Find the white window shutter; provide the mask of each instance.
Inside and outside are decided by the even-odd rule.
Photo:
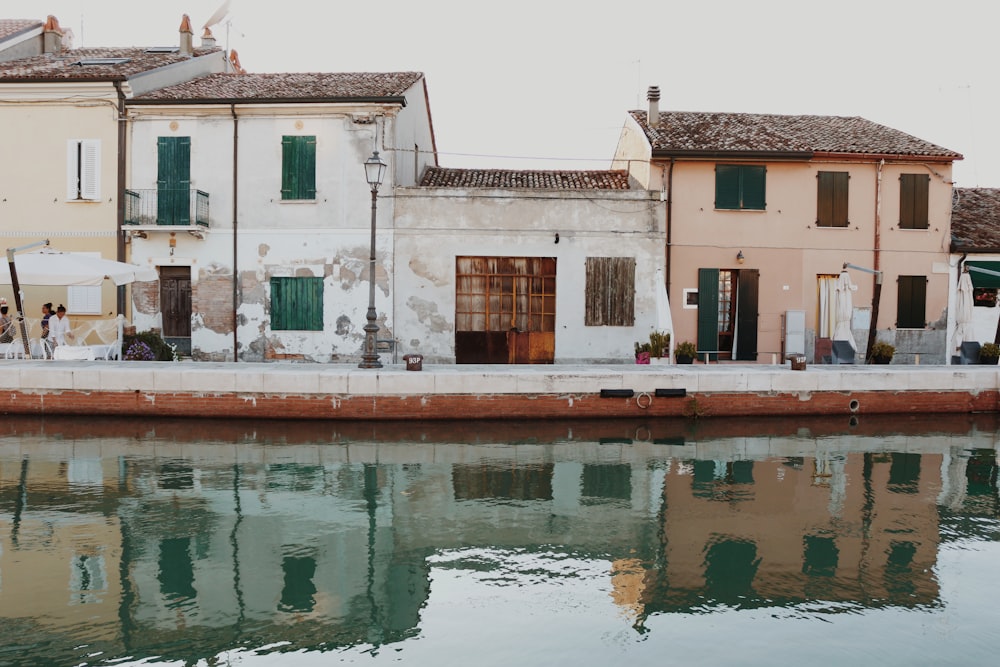
[[[77,182],[78,170],[78,152],[79,140],[69,140],[67,143],[67,158],[66,162],[67,172],[67,192],[66,196],[67,200],[72,201],[78,198]]]
[[[82,163],[81,169],[82,191],[82,198],[89,200],[100,200],[100,140],[83,140],[82,145],[81,157]]]
[[[101,298],[102,294],[100,285],[93,286],[68,286],[67,297],[67,309],[69,313],[86,314],[102,314],[102,309]]]

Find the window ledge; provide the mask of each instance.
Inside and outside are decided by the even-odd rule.
[[[315,204],[320,201],[317,199],[280,199],[277,201],[281,204],[290,204],[294,205],[309,204]]]
[[[74,204],[97,204],[102,203],[102,199],[96,198],[98,199],[71,199],[65,200],[64,199],[65,203]]]
[[[716,212],[729,213],[767,213],[767,209],[752,209],[746,208],[740,209],[714,208],[713,210]]]

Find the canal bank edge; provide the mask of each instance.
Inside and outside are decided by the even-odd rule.
[[[379,370],[364,370],[348,365],[126,362],[63,362],[6,361],[8,391],[0,394],[0,412],[7,414],[359,420],[533,419],[565,418],[680,417],[958,413],[997,412],[1000,405],[1000,370],[995,366],[812,366],[793,372],[789,366],[724,364],[681,366],[602,365],[547,365],[543,366],[441,365],[408,372],[403,365],[389,365]]]

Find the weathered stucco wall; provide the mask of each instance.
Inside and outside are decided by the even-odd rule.
[[[654,272],[663,266],[665,208],[658,195],[640,191],[564,191],[434,188],[400,188],[396,190],[396,273],[394,301],[395,331],[402,353],[420,353],[429,361],[453,363],[455,359],[456,256],[556,257],[557,263],[555,353],[556,363],[616,361],[632,361],[635,342],[647,340],[656,320]],[[633,326],[584,326],[585,266],[587,257],[630,257],[636,260],[635,322]]]

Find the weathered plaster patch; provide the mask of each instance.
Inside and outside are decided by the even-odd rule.
[[[426,325],[431,333],[446,333],[451,331],[453,327],[445,317],[438,313],[438,307],[437,303],[415,297],[410,297],[407,301],[407,305],[414,313],[422,324]]]
[[[258,279],[256,270],[241,271],[240,277],[242,297],[241,301],[243,304],[254,303],[263,304],[267,300],[263,283]]]
[[[270,245],[261,243],[258,247],[258,253],[259,257],[265,258],[270,250]]]
[[[436,273],[429,268],[422,258],[414,257],[409,260],[409,268],[415,275],[430,281],[435,287],[440,287],[448,284],[450,277],[441,275]]]
[[[335,331],[337,335],[345,336],[353,332],[354,328],[351,319],[346,315],[342,315],[337,318]]]

